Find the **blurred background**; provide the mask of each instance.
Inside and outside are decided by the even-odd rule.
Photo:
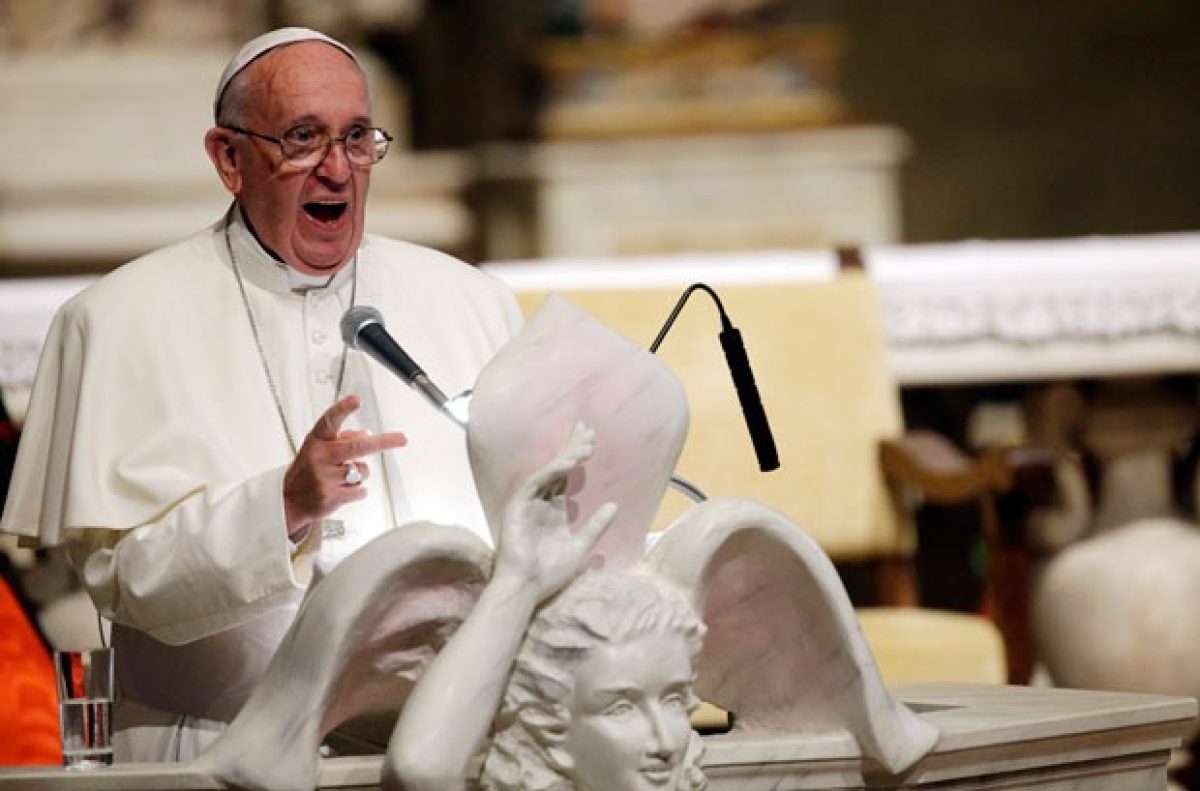
[[[281,23],[316,26],[375,56],[380,122],[397,132],[402,153],[376,179],[377,192],[407,203],[407,220],[380,207],[377,225],[454,251],[473,261],[577,252],[629,253],[852,243],[1044,238],[1194,229],[1200,200],[1200,104],[1195,100],[1200,6],[1186,0],[1038,3],[967,0],[506,0],[219,1],[199,4],[176,0],[3,0],[0,4],[0,96],[6,109],[2,135],[5,176],[0,176],[0,273],[7,275],[101,269],[202,224],[212,213],[188,208],[224,200],[199,148],[214,74],[239,42]],[[675,198],[694,207],[717,200],[706,191],[743,190],[751,204],[772,189],[797,197],[790,215],[703,231],[703,222],[601,243],[565,240],[548,215],[553,191],[597,177],[588,165],[649,177],[656,166],[693,181]],[[746,172],[776,170],[775,183],[749,183]],[[614,144],[609,148],[528,147],[569,142]],[[719,172],[739,169],[743,178],[722,183]],[[574,234],[589,234],[573,214]],[[833,216],[825,229],[812,215]]]
[[[1052,3],[973,0],[191,0],[0,0],[0,385],[11,420],[0,420],[0,501],[46,322],[62,299],[108,269],[215,222],[228,201],[201,148],[217,76],[240,43],[274,26],[310,25],[347,42],[368,60],[377,120],[397,137],[391,154],[373,171],[370,229],[442,249],[476,264],[549,266],[572,258],[644,265],[648,257],[738,255],[861,248],[881,285],[889,349],[907,426],[933,428],[968,448],[1035,440],[1058,451],[1067,505],[1032,541],[1041,560],[1104,526],[1144,516],[1195,519],[1200,309],[1200,82],[1200,4],[1190,0],[1070,0]],[[959,609],[980,610],[983,576],[976,510],[924,509],[921,557],[933,570],[933,601]],[[24,564],[19,585],[55,630],[49,604],[75,585],[63,567],[49,557]]]

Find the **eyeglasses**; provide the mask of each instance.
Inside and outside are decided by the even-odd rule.
[[[372,166],[384,158],[393,139],[383,128],[354,125],[341,137],[333,137],[326,129],[308,125],[295,126],[285,132],[282,138],[273,137],[230,124],[223,124],[221,128],[277,144],[285,161],[294,166],[302,168],[315,167],[324,161],[334,143],[341,143],[351,164],[362,167]]]

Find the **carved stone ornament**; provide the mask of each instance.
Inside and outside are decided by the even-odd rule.
[[[763,504],[736,498],[707,501],[686,512],[643,557],[646,534],[685,438],[687,401],[671,373],[654,357],[557,296],[551,298],[481,375],[471,406],[467,438],[478,485],[497,545],[494,551],[464,528],[418,523],[391,530],[349,557],[311,588],[300,613],[256,691],[222,737],[192,766],[228,784],[254,789],[303,789],[317,786],[319,746],[326,734],[348,718],[384,706],[402,707],[381,771],[383,788],[569,789],[619,791],[646,788],[699,789],[706,783],[697,763],[704,746],[687,717],[701,698],[736,714],[733,739],[771,732],[850,734],[870,760],[894,774],[905,770],[932,749],[938,729],[894,699],[884,686],[832,561],[797,524]]]

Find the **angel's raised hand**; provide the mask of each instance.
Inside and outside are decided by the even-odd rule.
[[[603,505],[573,531],[570,504],[572,474],[582,474],[582,465],[592,454],[595,442],[594,431],[577,423],[561,452],[545,466],[533,473],[517,491],[506,510],[498,542],[495,574],[516,574],[527,584],[535,586],[540,600],[560,588],[578,573],[595,543],[616,517],[616,505],[611,503]]]

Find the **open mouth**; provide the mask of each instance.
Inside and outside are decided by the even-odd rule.
[[[304,204],[303,208],[308,215],[320,223],[325,224],[336,223],[345,213],[347,209],[347,203],[343,201],[315,201]]]

